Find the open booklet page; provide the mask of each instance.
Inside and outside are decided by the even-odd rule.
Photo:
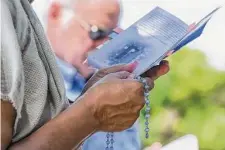
[[[157,65],[159,61],[161,61],[172,48],[180,47],[187,44],[187,39],[191,37],[188,42],[194,39],[194,37],[189,35],[188,30],[188,25],[179,19],[168,12],[158,7],[157,7],[150,12],[117,36],[108,43],[104,45],[98,50],[91,53],[88,57],[88,63],[93,66],[97,68],[101,68],[108,67],[113,65],[130,63],[136,60],[139,64],[133,74],[139,75],[155,65]],[[191,35],[195,35],[194,31]]]
[[[93,66],[97,68],[102,68],[118,64],[125,64],[129,63],[133,61],[138,61],[140,65],[136,69],[135,73],[138,74],[146,70],[149,66],[153,64],[168,51],[169,48],[171,47],[180,39],[187,33],[188,25],[183,22],[174,16],[162,9],[157,7],[120,34],[115,38],[108,43],[102,46],[100,50],[95,51],[91,53],[88,58],[88,63]]]
[[[201,35],[205,27],[209,21],[212,17],[214,13],[220,9],[222,7],[218,7],[216,8],[202,19],[198,22],[196,24],[191,31],[190,29],[185,36],[181,39],[180,39],[178,43],[173,46],[175,47],[171,48],[176,51],[183,47],[185,45],[197,38]]]

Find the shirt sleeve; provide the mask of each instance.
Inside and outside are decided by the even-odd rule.
[[[5,1],[1,1],[1,100],[5,101],[9,101],[12,104],[16,111],[16,120],[15,125],[21,116],[21,110],[24,100],[24,86],[25,80],[24,82],[23,66],[21,54],[21,52],[18,41],[15,29],[13,23],[11,14]]]

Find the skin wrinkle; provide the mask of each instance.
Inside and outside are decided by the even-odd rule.
[[[129,117],[134,114],[131,113],[129,114],[124,115],[126,114],[122,114],[126,117],[120,117],[122,116],[118,114],[114,116],[114,118],[117,118],[121,120],[120,122],[115,122],[111,120],[107,123],[110,127],[110,123],[111,125],[112,126],[116,126],[120,125],[121,126],[121,130],[122,129],[124,125],[128,125],[132,126],[132,122],[136,121],[137,120]],[[131,118],[129,119],[123,120],[125,119],[123,118]],[[119,128],[118,131],[121,131]],[[135,116],[137,117],[140,115]],[[112,118],[113,120],[113,116]]]
[[[129,103],[129,99],[131,99],[132,96],[132,92],[128,92],[128,94],[126,94],[126,97],[125,98],[126,98],[126,102],[128,101],[128,103],[125,103],[125,108],[132,108],[131,106],[136,105],[132,103]],[[121,89],[125,93],[127,93],[124,89]],[[135,100],[134,102],[136,102]],[[125,81],[124,81],[125,82]],[[122,107],[122,106],[121,106]],[[129,107],[130,106],[130,107]]]
[[[109,122],[109,125],[112,131],[117,125],[118,127],[118,129],[114,132],[121,132],[119,131],[124,130],[123,127],[124,125],[128,126],[129,129],[132,125],[132,123],[136,121],[136,119],[129,119],[131,120],[127,120],[118,122]],[[122,118],[118,118],[122,120],[124,119]]]
[[[143,85],[141,83],[138,82],[134,84],[137,84],[136,88],[137,86],[137,89],[131,89],[131,92],[130,93],[136,93],[137,96],[140,96],[141,100],[143,97],[143,100],[144,100],[144,98],[143,91],[144,93]],[[140,103],[144,105],[144,102],[145,101],[141,101],[143,102]],[[137,104],[140,102],[135,100],[135,102],[139,102]],[[132,96],[131,94],[129,95]],[[138,88],[138,86],[139,86],[139,87]],[[138,98],[137,97],[137,99],[138,99]]]
[[[94,112],[94,116],[98,118],[102,118],[100,120],[100,125],[104,126],[108,124],[110,127],[110,129],[114,127],[116,125],[114,120],[118,118],[122,120],[120,117],[121,112],[125,117],[128,112],[127,118],[128,117],[125,121],[128,123],[125,124],[131,124],[132,126],[132,121],[134,121],[138,118],[138,114],[136,111],[140,112],[140,109],[144,106],[143,103],[133,100],[131,104],[130,99],[143,99],[143,93],[142,94],[135,94],[135,96],[131,95],[135,93],[133,91],[140,93],[143,92],[143,87],[142,84],[141,84],[136,81],[130,82],[120,81],[116,79],[114,79],[112,74],[108,76],[112,77],[111,79],[105,82],[104,81],[96,84],[95,86],[108,87],[109,87],[109,83],[113,81],[113,83],[115,87],[106,89],[106,91],[94,91],[99,93],[99,95],[105,95],[106,99],[111,97],[112,90],[113,91],[117,93],[117,95],[114,99],[118,99],[123,95],[123,100],[118,107],[115,102],[115,104],[114,105],[114,100],[110,102],[112,103],[106,104],[102,103],[102,104],[97,106],[102,109],[97,110]],[[122,74],[127,72],[123,72],[121,73],[118,73],[118,75],[121,74],[121,75],[120,77],[125,78],[126,75],[123,75]],[[124,125],[125,122],[123,122],[121,127],[118,127],[118,130],[122,129]],[[126,87],[130,87],[128,86],[133,86],[137,88],[123,88]],[[141,105],[138,107],[133,107],[136,105]],[[123,86],[122,86],[118,83],[122,83]],[[105,120],[109,118],[111,119],[109,120]],[[126,110],[126,112],[122,112]],[[135,116],[135,118],[133,117],[131,116]],[[116,89],[118,90],[113,90]]]
[[[118,113],[112,114],[111,118],[113,119],[111,120],[109,120],[109,122],[113,122],[115,121],[111,121],[115,118],[121,118],[121,121],[123,117],[124,119],[124,116],[128,118],[132,115],[136,113],[136,110],[135,112],[132,108],[130,111],[130,114],[125,113],[127,114],[124,113],[122,118],[121,115]],[[125,120],[128,121],[130,120]],[[132,118],[131,120],[133,120]],[[119,123],[118,121],[117,123]],[[140,109],[139,108],[139,110],[140,110]]]
[[[107,113],[109,113],[109,117],[113,117],[112,118],[121,114],[117,111],[115,111],[115,112],[110,114],[111,110],[108,108],[111,108],[113,110],[123,110],[125,108],[132,108],[130,109],[131,113],[137,112],[135,111],[140,109],[141,108],[134,105],[131,103],[124,103],[124,104],[119,106],[119,109],[118,106],[115,106],[107,105],[103,108],[103,112],[104,111]]]
[[[111,107],[112,110],[114,107],[117,108],[118,106],[116,106],[116,105],[112,103],[112,104],[105,105],[102,109],[109,113],[111,112],[110,109],[107,109]],[[123,89],[121,89],[121,87],[117,85],[116,89],[119,88],[119,91],[123,91]],[[125,101],[123,104],[122,102],[120,106],[122,106],[122,105],[128,103],[126,102],[128,100],[125,100]],[[106,85],[104,86],[108,86],[108,83],[103,83],[101,83]],[[111,94],[110,93],[110,90],[109,88],[107,93]],[[109,96],[110,96],[110,95],[109,94]],[[104,114],[103,113],[103,115],[104,115]],[[111,117],[111,116],[110,115],[110,117]],[[116,110],[116,109],[115,109],[115,110]]]
[[[140,84],[141,86],[142,87],[136,90],[135,89],[131,89],[130,93],[129,91],[128,93],[122,88],[123,89],[119,89],[121,90],[125,93],[127,93],[126,95],[125,99],[126,99],[123,105],[120,105],[118,109],[121,109],[121,107],[126,108],[130,108],[132,111],[133,109],[134,111],[133,106],[135,106],[135,104],[129,102],[129,100],[132,96],[132,92],[139,93],[136,95],[141,97],[142,98],[137,97],[137,99],[143,99],[141,102],[135,100],[134,102],[138,104],[139,104],[143,105],[139,107],[138,105],[137,109],[138,107],[138,110],[142,108],[144,105],[145,104],[143,95],[143,90],[144,92],[142,84]],[[136,91],[131,91],[133,90],[134,90]],[[129,103],[126,102],[128,101]],[[138,82],[137,84],[139,84]],[[118,88],[120,88],[119,86]]]

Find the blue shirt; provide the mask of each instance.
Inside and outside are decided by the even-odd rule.
[[[71,100],[75,100],[80,94],[85,84],[85,79],[80,75],[79,74],[74,67],[70,65],[59,59],[57,59],[61,72],[63,76],[66,89],[66,93],[68,98]],[[114,150],[139,150],[141,149],[141,145],[140,138],[138,130],[139,126],[138,125],[138,121],[136,121],[136,123],[130,128],[124,131],[114,133],[114,140],[115,142],[113,146],[114,146]],[[82,149],[85,150],[104,150],[106,147],[106,132],[97,132],[88,138],[84,143]]]

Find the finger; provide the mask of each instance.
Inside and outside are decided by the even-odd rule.
[[[188,28],[188,32],[192,31],[195,27],[196,25],[195,21],[194,23],[190,24]]]
[[[163,61],[160,63],[161,64],[152,68],[143,75],[146,77],[148,77],[154,80],[155,80],[159,77],[165,74],[169,71],[169,68],[168,61]]]
[[[118,72],[122,71],[126,71],[131,73],[136,68],[137,64],[135,61],[134,63],[133,63],[126,65],[118,65],[107,68],[100,70],[100,71],[105,73],[106,74]]]
[[[159,64],[158,66],[155,66],[149,70],[145,72],[142,76],[144,77],[148,77],[152,79],[152,80],[156,80],[158,77],[158,71],[160,68]]]
[[[163,60],[160,64],[159,76],[166,75],[164,74],[168,73],[169,69],[169,62],[165,60]]]
[[[146,150],[160,150],[162,146],[159,142],[155,142],[157,143],[152,144],[150,147],[145,149]]]

